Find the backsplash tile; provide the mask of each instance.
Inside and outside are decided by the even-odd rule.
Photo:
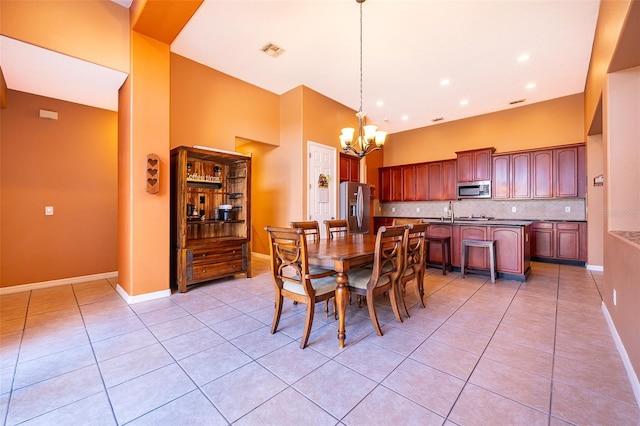
[[[502,219],[547,220],[571,220],[582,221],[586,220],[586,203],[584,198],[568,198],[564,199],[534,200],[482,200],[468,199],[452,201],[455,216],[484,216]],[[448,201],[396,202],[388,202],[384,203],[374,200],[374,216],[401,217],[441,217],[446,214],[443,210],[450,205]],[[565,211],[568,206],[570,212]],[[514,206],[516,211],[512,212]]]

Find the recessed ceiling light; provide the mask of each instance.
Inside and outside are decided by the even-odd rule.
[[[469,105],[468,104],[469,101],[466,99],[464,99],[460,101],[460,105],[463,106]]]
[[[536,87],[536,83],[532,82],[526,85],[526,89],[532,89]]]
[[[406,115],[403,115],[402,118],[403,121],[406,121],[410,118]]]
[[[518,62],[524,62],[530,59],[530,55],[528,54],[522,54],[517,58]]]
[[[384,104],[382,100],[378,100],[380,101],[377,101],[376,105],[379,107],[383,106],[383,104]]]
[[[448,79],[443,79],[443,81],[442,79],[440,83],[441,85],[442,86],[448,86],[450,84],[450,80]]]

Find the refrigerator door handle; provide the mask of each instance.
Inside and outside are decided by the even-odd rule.
[[[358,186],[357,197],[357,218],[358,228],[362,228],[364,203],[363,200],[362,186]]]

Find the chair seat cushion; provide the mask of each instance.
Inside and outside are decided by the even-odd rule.
[[[337,286],[337,283],[334,276],[330,276],[311,280],[311,283],[316,293],[316,296],[325,294],[334,291]],[[289,281],[284,281],[283,286],[284,289],[291,292],[302,295],[305,295],[304,289],[302,285]]]
[[[348,286],[353,287],[359,289],[366,290],[369,282],[372,276],[372,269],[368,268],[359,268],[348,271]],[[390,279],[388,276],[381,276],[377,286],[381,286],[389,283]]]

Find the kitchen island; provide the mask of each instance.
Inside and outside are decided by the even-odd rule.
[[[461,270],[461,239],[496,240],[496,266],[499,278],[521,281],[525,282],[531,270],[531,225],[533,221],[511,220],[492,220],[484,218],[457,218],[453,221],[436,218],[418,218],[430,223],[428,235],[432,237],[451,237],[452,253],[452,265],[455,270]],[[468,257],[468,268],[479,272],[485,270],[488,277],[489,259],[487,250],[475,247],[470,247]],[[439,267],[442,262],[441,249],[436,245],[430,245],[429,256],[429,266]],[[387,218],[380,224],[390,225],[394,218]]]

